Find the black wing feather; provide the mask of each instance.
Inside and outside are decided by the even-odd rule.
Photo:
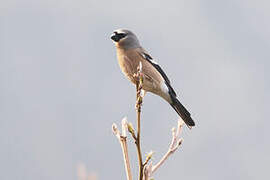
[[[167,86],[169,90],[169,94],[172,96],[176,97],[176,94],[173,88],[171,87],[169,78],[167,76],[163,70],[162,70],[160,66],[152,61],[153,59],[150,55],[144,52],[143,54],[142,52],[142,57],[148,61],[161,75],[164,79]]]
[[[153,61],[151,56],[148,54],[144,52],[144,53],[140,55],[149,62],[161,75],[165,81],[166,84],[169,90],[169,93],[171,97],[172,101],[171,105],[174,109],[184,121],[187,125],[191,127],[191,126],[195,126],[195,123],[191,117],[190,113],[187,110],[179,101],[176,96],[176,94],[172,87],[171,88],[170,82],[167,76],[158,64],[157,64]]]

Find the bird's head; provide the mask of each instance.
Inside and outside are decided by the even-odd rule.
[[[116,29],[111,36],[111,38],[117,47],[120,48],[127,49],[132,48],[136,48],[140,47],[140,45],[138,39],[135,34],[128,30],[124,29]]]

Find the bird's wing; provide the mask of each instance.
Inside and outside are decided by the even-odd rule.
[[[145,51],[141,51],[143,52],[139,52],[140,56],[141,56],[151,64],[160,74],[163,78],[169,90],[169,94],[174,96],[175,98],[176,96],[176,94],[174,90],[171,86],[169,78],[167,76],[160,66],[159,66],[157,62],[155,62],[151,56]]]

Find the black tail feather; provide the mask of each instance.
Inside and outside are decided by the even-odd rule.
[[[191,117],[190,113],[187,110],[179,101],[176,97],[170,97],[172,98],[172,102],[171,105],[174,109],[179,115],[188,126],[195,126],[195,123]]]

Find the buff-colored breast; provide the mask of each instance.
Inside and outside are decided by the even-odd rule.
[[[153,93],[161,96],[168,101],[169,99],[168,93],[164,87],[165,85],[163,77],[160,74],[152,65],[151,63],[150,63],[140,55],[141,48],[137,48],[137,49],[128,50],[118,49],[117,50],[118,63],[122,71],[125,75],[131,82],[135,84],[136,80],[133,75],[137,73],[137,67],[139,66],[139,62],[143,63],[142,64],[142,70],[144,77],[143,86],[142,84],[144,91],[149,91]]]

